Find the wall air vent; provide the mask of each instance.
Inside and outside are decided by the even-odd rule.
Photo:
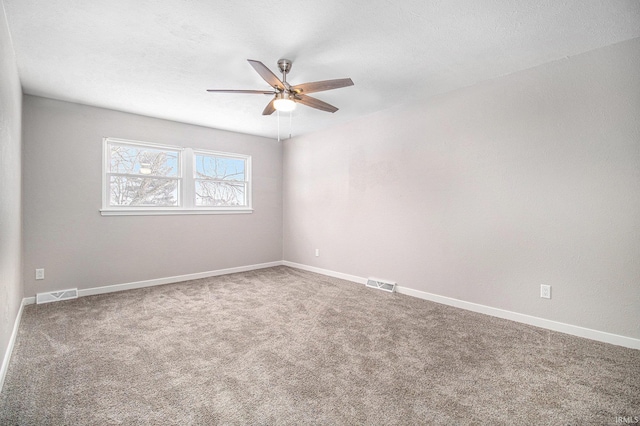
[[[368,278],[366,285],[368,287],[382,290],[390,292],[394,292],[395,290],[396,283],[394,282],[389,282],[375,278]]]
[[[38,293],[36,296],[36,303],[40,304],[59,301],[71,299],[76,299],[78,296],[78,292],[77,288],[73,288],[75,289],[70,289],[58,291],[43,293]]]

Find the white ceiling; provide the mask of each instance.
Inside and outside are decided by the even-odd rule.
[[[576,54],[640,36],[640,2],[636,0],[576,0],[554,1],[508,0],[298,0],[227,1],[190,0],[3,0],[24,92],[31,94],[273,138],[277,137],[277,117],[260,115],[270,98],[266,95],[210,94],[204,89],[270,89],[245,59],[260,60],[278,75],[276,61],[283,57],[294,61],[288,80],[293,84],[351,76],[355,86],[312,95],[341,109],[333,114],[300,105],[292,115],[292,132],[294,136],[333,126],[395,105],[410,102]],[[289,116],[281,116],[282,135],[289,134]]]

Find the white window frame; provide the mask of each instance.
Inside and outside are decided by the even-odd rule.
[[[195,214],[245,214],[253,212],[252,203],[252,188],[251,155],[229,153],[146,142],[113,138],[103,138],[102,185],[102,207],[99,212],[104,216],[129,215],[172,215]],[[110,206],[110,154],[109,147],[111,143],[133,146],[140,146],[149,148],[175,151],[179,151],[178,196],[178,206]],[[195,157],[197,153],[212,156],[239,159],[245,160],[246,206],[195,206]]]
[[[210,209],[213,207],[207,206],[196,206],[195,203],[196,200],[195,195],[195,182],[198,180],[205,180],[196,178],[196,172],[195,167],[196,159],[196,155],[200,154],[201,155],[223,158],[227,158],[244,160],[245,164],[245,180],[241,181],[246,185],[245,198],[246,199],[248,208],[251,208],[251,157],[246,155],[198,149],[190,149],[190,157],[189,166],[193,167],[188,173],[192,177],[193,183],[190,187],[190,190],[194,192],[189,194],[189,199],[193,204],[193,208],[198,209]],[[246,209],[247,207],[217,207],[217,209]]]

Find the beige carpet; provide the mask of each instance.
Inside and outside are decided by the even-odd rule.
[[[285,267],[274,268],[162,286],[26,307],[0,401],[0,425],[182,425],[251,424],[255,425],[352,424],[388,425],[399,424],[561,425],[616,424],[617,417],[640,416],[640,351],[599,343],[396,294],[391,294],[332,278]]]

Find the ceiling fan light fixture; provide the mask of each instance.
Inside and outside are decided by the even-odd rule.
[[[274,108],[279,111],[284,112],[288,112],[293,111],[296,107],[296,105],[294,101],[289,99],[278,99],[274,101]]]
[[[287,112],[292,111],[296,108],[296,104],[292,98],[291,100],[291,96],[284,93],[280,93],[276,95],[276,99],[273,103],[273,107],[277,110],[283,112]]]

